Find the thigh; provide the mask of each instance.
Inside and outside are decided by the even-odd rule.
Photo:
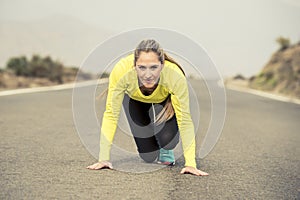
[[[147,103],[145,103],[132,99],[127,95],[125,95],[124,98],[123,103],[123,107],[125,111],[127,119],[130,124],[134,124],[137,126],[145,127],[146,126],[151,125],[151,121],[152,121],[149,115],[149,111],[151,107],[151,104]]]
[[[132,99],[127,95],[125,95],[123,103],[123,105],[128,122],[136,144],[137,145],[137,149],[139,153],[145,153],[157,151],[159,148],[156,138],[154,135],[154,127],[152,121],[152,120],[149,115],[149,109],[151,108],[151,104],[149,104],[137,101]]]
[[[159,146],[157,140],[155,136],[151,136],[153,137],[144,138],[134,137],[135,142],[137,147],[138,152],[141,153],[145,153],[154,152],[158,150],[159,150]]]

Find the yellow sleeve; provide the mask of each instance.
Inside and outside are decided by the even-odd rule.
[[[196,168],[195,151],[195,135],[194,126],[191,118],[189,104],[189,95],[187,82],[185,77],[181,76],[180,80],[175,81],[177,82],[172,92],[171,97],[172,103],[176,116],[179,129],[180,137],[182,141],[182,145],[185,161],[185,166],[191,166]]]
[[[108,92],[106,103],[106,109],[103,116],[101,130],[100,138],[100,142],[99,161],[108,160],[110,159],[110,155],[111,145],[113,141],[115,134],[119,117],[120,111],[122,104],[124,96],[125,88],[124,80],[122,78],[126,73],[127,65],[129,64],[125,58],[123,58],[115,65],[109,77],[109,81]]]

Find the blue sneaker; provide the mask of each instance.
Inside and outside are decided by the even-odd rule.
[[[174,166],[175,164],[175,159],[173,150],[166,150],[162,148],[160,148],[160,154],[159,152],[158,162],[156,163],[170,166]]]

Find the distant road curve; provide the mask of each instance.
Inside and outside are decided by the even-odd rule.
[[[55,91],[74,88],[75,84],[75,83],[67,83],[69,84],[64,84],[53,86],[38,87],[32,88],[26,88],[10,90],[0,91],[0,96],[4,96],[21,94],[32,93],[50,91]],[[287,102],[295,103],[296,104],[300,104],[300,100],[283,96],[273,94],[261,91],[248,88],[241,87],[234,85],[226,85],[226,88],[232,90],[248,93],[280,101]],[[91,85],[95,84],[95,80],[90,80],[92,81],[87,81],[76,83],[76,87],[82,87]],[[108,81],[107,77],[106,79],[102,79],[98,80],[97,84],[101,84],[109,82]],[[221,87],[225,86],[219,81],[218,85]]]
[[[285,96],[274,94],[262,91],[257,90],[244,87],[232,84],[226,84],[226,88],[231,90],[235,90],[236,91],[248,93],[264,97],[280,101],[284,102],[288,102],[298,104],[300,104],[300,100],[298,99]],[[221,84],[222,83],[219,83],[219,87]]]

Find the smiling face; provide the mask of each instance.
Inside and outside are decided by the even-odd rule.
[[[160,62],[157,54],[151,51],[147,52],[141,51],[139,57],[136,61],[135,68],[136,69],[139,80],[142,85],[147,88],[153,88],[158,82],[160,75],[160,73],[164,65]]]

